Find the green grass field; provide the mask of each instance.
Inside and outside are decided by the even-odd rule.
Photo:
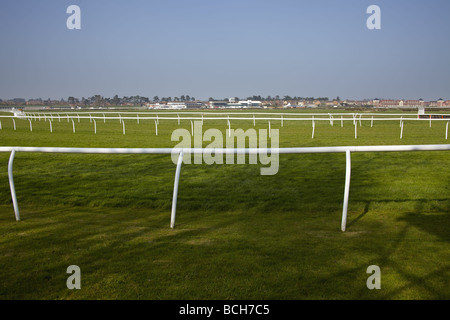
[[[352,153],[352,174],[347,232],[340,232],[345,172],[345,154],[280,155],[280,166],[277,175],[260,176],[261,164],[182,165],[175,230],[169,228],[175,168],[169,155],[97,155],[17,153],[14,164],[14,177],[21,217],[20,223],[15,221],[7,175],[9,153],[0,153],[0,299],[306,299],[450,299],[450,152]],[[97,121],[97,135],[88,118],[77,122],[75,135],[68,120],[54,121],[52,134],[46,121],[34,121],[31,133],[28,120],[16,120],[16,131],[11,120],[1,119],[0,146],[93,147],[172,147],[171,134],[177,128],[190,129],[190,121],[160,120],[156,137],[154,121],[126,121],[126,135],[118,120]],[[398,122],[363,122],[355,140],[353,123],[347,121],[343,128],[336,119],[333,127],[328,121],[316,122],[315,139],[311,138],[311,122],[271,122],[272,129],[279,129],[280,147],[423,144],[445,144],[445,122],[433,122],[432,127],[425,121],[406,121],[402,140]],[[66,268],[77,264],[81,270],[81,290],[68,290]],[[381,271],[381,290],[369,290],[366,285],[369,265],[378,265]],[[205,121],[204,128],[222,129],[225,138],[226,121]],[[232,122],[232,128],[253,129],[252,120]],[[255,127],[267,129],[268,121],[259,121]]]

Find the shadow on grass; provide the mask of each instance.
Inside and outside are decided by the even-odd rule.
[[[437,237],[441,240],[446,242],[450,242],[450,213],[448,210],[446,214],[425,213],[417,212],[408,213],[403,217],[399,218],[399,221],[403,221],[416,228],[433,235]]]
[[[349,228],[355,224],[366,215],[369,211],[369,209],[370,201],[367,201],[365,205],[362,213],[358,215],[358,216],[347,223],[347,227]]]
[[[205,184],[203,168],[183,166],[182,179],[179,196],[176,230],[169,229],[170,211],[151,207],[152,202],[143,203],[151,208],[60,207],[42,206],[44,213],[34,208],[28,212],[24,204],[23,220],[20,224],[7,223],[8,229],[2,231],[3,254],[0,261],[3,270],[0,297],[35,298],[39,290],[39,297],[54,299],[64,298],[195,299],[219,299],[274,298],[279,299],[332,298],[357,299],[371,298],[365,285],[366,269],[369,264],[379,264],[384,276],[386,268],[392,270],[403,279],[402,285],[376,293],[375,298],[392,299],[401,296],[412,287],[432,298],[448,297],[448,288],[434,287],[435,283],[445,283],[448,266],[432,267],[429,272],[410,270],[397,255],[400,250],[412,250],[419,245],[406,236],[412,226],[448,240],[448,214],[440,218],[427,214],[423,202],[441,200],[416,199],[370,200],[356,188],[351,187],[350,208],[352,207],[352,195],[365,204],[362,212],[349,223],[350,230],[360,224],[368,229],[367,233],[340,233],[338,220],[330,222],[329,216],[337,216],[342,204],[344,168],[342,156],[331,157],[316,168],[317,156],[302,157],[301,165],[289,171],[282,171],[275,177],[260,177],[254,172],[227,167],[216,174],[213,167],[206,171],[210,180]],[[418,202],[415,210],[400,219],[400,231],[393,228],[382,230],[377,223],[366,221],[372,202]],[[65,268],[72,263],[82,268],[84,291],[72,292],[65,289]],[[168,182],[161,188],[168,199],[165,207],[170,208],[170,191],[173,181],[173,167],[161,176]],[[141,183],[144,196],[148,194],[153,178]],[[33,203],[39,203],[39,196],[30,194]],[[49,203],[61,201],[51,193]],[[129,198],[136,195],[131,191],[122,197]],[[358,174],[352,178],[358,187]],[[238,209],[242,214],[226,212]],[[354,172],[363,169],[361,162]],[[448,205],[439,209],[448,212]],[[118,187],[113,194],[121,194]],[[364,178],[371,178],[367,173]]]
[[[275,218],[264,213],[228,212],[209,215],[205,212],[179,212],[181,220],[173,230],[169,228],[170,212],[141,209],[71,208],[60,207],[38,212],[24,207],[24,221],[9,223],[2,242],[3,254],[0,258],[2,287],[0,297],[18,299],[250,299],[395,299],[413,288],[434,299],[447,298],[448,289],[434,287],[433,283],[444,283],[450,266],[431,267],[429,272],[422,275],[412,270],[396,256],[404,243],[409,241],[407,236],[412,224],[405,224],[400,231],[353,234],[339,232],[336,223],[322,224],[326,217],[318,218],[318,223],[296,220],[290,213],[280,214]],[[366,268],[371,264],[380,265],[382,272],[382,291],[371,292],[365,287]],[[82,271],[82,291],[70,291],[64,286],[68,275],[64,271],[71,264],[79,265]],[[407,283],[389,287],[383,276],[394,271]],[[351,260],[342,267],[336,262]]]
[[[368,214],[371,203],[386,203],[384,204],[394,203],[398,204],[405,203],[414,203],[415,209],[413,212],[407,212],[397,219],[398,221],[407,222],[408,224],[437,237],[444,241],[450,242],[450,199],[443,198],[441,199],[391,199],[380,199],[363,201],[365,202],[363,211],[359,215],[348,222],[347,227],[349,228],[355,225]],[[425,207],[424,203],[434,203],[432,210]]]
[[[440,284],[447,279],[450,268],[448,264],[439,268],[434,268],[430,267],[423,275],[410,269],[412,268],[408,261],[400,261],[394,257],[402,246],[405,241],[408,241],[407,234],[411,226],[407,225],[400,230],[400,234],[392,242],[386,242],[387,245],[378,249],[378,258],[373,260],[374,264],[379,266],[381,270],[381,290],[373,290],[372,297],[387,300],[410,295],[409,299],[418,299],[422,295],[434,299],[448,299],[450,293],[446,286],[433,286],[433,284]],[[361,287],[352,298],[359,299],[367,295],[368,289]],[[392,279],[394,276],[406,284],[394,286],[392,284]],[[369,265],[361,265],[360,268],[354,268],[350,270],[351,272],[365,270]],[[384,281],[384,275],[388,275],[391,281]],[[336,276],[344,275],[346,271],[336,274]],[[411,294],[412,289],[420,293]]]

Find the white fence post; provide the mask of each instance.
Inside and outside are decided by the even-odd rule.
[[[16,130],[16,124],[14,118],[11,118],[13,122],[14,130]]]
[[[351,171],[351,157],[350,150],[346,150],[346,167],[345,188],[344,192],[343,209],[342,216],[341,229],[344,233],[346,229],[347,215],[348,208],[349,194],[350,185]]]
[[[15,189],[13,175],[13,163],[15,155],[16,150],[14,148],[11,153],[8,165],[8,174],[10,187],[13,204],[16,220],[16,221],[20,221],[20,217],[17,199]]]
[[[403,129],[404,125],[402,120],[401,124],[401,128],[400,139],[402,139],[403,135]]]
[[[268,124],[269,127],[268,130],[269,137],[271,137],[271,124],[269,119]]]
[[[448,125],[449,121],[447,121],[447,125],[445,127],[445,140],[447,140],[448,134]]]
[[[94,134],[98,133],[97,132],[96,120],[94,119],[93,118],[94,124]]]
[[[158,125],[156,120],[154,120],[155,124],[155,131],[157,137],[158,135]]]
[[[29,120],[30,126],[30,132],[32,132],[32,124],[31,120]]]
[[[73,132],[74,134],[75,132],[75,124],[72,118]]]
[[[52,133],[52,122],[53,121],[49,120],[50,128],[50,133]]]
[[[125,122],[122,120],[121,119],[123,126],[123,135],[127,134],[126,133],[125,128]]]
[[[448,132],[449,122],[448,120],[446,126],[446,131],[445,138],[447,141],[448,136]]]
[[[173,198],[171,216],[170,228],[174,229],[176,214],[177,198],[179,182],[181,167],[183,159],[183,151],[181,151],[179,155],[176,169],[174,185]]]

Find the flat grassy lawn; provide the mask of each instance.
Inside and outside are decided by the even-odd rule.
[[[352,153],[352,174],[347,232],[340,232],[345,171],[345,154],[280,155],[279,173],[271,176],[260,176],[261,165],[182,165],[175,230],[169,228],[175,166],[168,155],[90,155],[19,153],[14,161],[14,176],[21,217],[20,223],[15,221],[7,175],[8,153],[0,153],[0,299],[354,299],[449,299],[450,257],[450,157],[448,152],[381,153]],[[154,121],[126,121],[126,135],[118,120],[97,121],[97,134],[88,118],[76,123],[76,133],[72,133],[72,122],[54,120],[52,134],[46,121],[34,121],[31,133],[28,121],[16,120],[16,131],[8,120],[2,119],[0,146],[143,147],[172,147],[171,134],[177,128],[190,129],[190,121],[161,120],[156,137]],[[326,121],[316,122],[315,139],[311,138],[311,123],[271,121],[272,129],[279,129],[280,147],[401,144],[445,144],[445,123],[405,122],[402,140],[398,122],[363,122],[355,140],[353,123],[347,121],[342,128],[336,119],[333,127]],[[68,290],[66,268],[77,264],[81,270],[81,290]],[[366,286],[369,265],[378,265],[381,271],[381,290],[369,290]],[[203,129],[218,128],[225,134],[226,121],[206,121]],[[252,121],[231,122],[233,128],[253,128]],[[260,121],[255,129],[267,129],[268,121]]]

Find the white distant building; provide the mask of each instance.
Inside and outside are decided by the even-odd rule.
[[[170,102],[166,103],[159,103],[147,104],[148,108],[151,109],[186,109],[187,107],[185,102]]]
[[[238,104],[241,108],[261,108],[262,103],[260,102],[262,101],[245,100],[247,101],[239,101]]]
[[[168,102],[167,104],[167,108],[170,109],[186,109],[187,107],[186,103],[184,102]]]
[[[231,98],[227,100],[229,101],[210,101],[209,104],[211,108],[261,108],[262,106],[262,102],[260,101],[246,100],[231,102],[233,98]]]
[[[167,107],[165,103],[148,103],[147,105],[148,109],[166,109]]]

